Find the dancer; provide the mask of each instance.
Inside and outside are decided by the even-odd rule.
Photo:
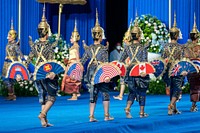
[[[174,14],[174,22],[173,26],[170,30],[170,36],[171,42],[165,45],[164,48],[163,52],[161,56],[163,58],[167,60],[168,60],[167,69],[163,76],[163,79],[166,83],[168,87],[169,89],[170,87],[170,102],[168,106],[168,115],[176,114],[180,114],[182,112],[178,111],[178,110],[176,106],[176,102],[178,101],[181,94],[182,93],[181,88],[183,84],[184,78],[187,74],[188,73],[182,73],[182,75],[178,76],[169,77],[169,69],[173,63],[177,60],[179,60],[184,56],[183,51],[183,46],[182,46],[179,44],[177,42],[178,39],[180,34],[181,34],[179,29],[176,26],[176,14]]]
[[[89,58],[90,60],[90,61],[88,65],[87,73],[85,79],[85,81],[89,90],[90,90],[90,110],[89,121],[91,122],[95,122],[97,121],[94,116],[95,108],[98,96],[99,91],[103,92],[102,93],[102,97],[104,109],[104,120],[107,121],[113,120],[114,118],[110,116],[109,112],[110,98],[108,91],[109,91],[109,83],[110,79],[108,78],[105,79],[105,82],[93,85],[91,82],[93,76],[99,64],[106,62],[108,62],[108,44],[107,46],[103,46],[101,43],[104,38],[104,31],[102,27],[101,28],[98,22],[98,14],[96,10],[96,22],[95,26],[92,30],[92,35],[94,42],[94,44],[93,44],[88,47],[85,46],[85,52],[81,60],[82,64],[86,64],[85,63]]]
[[[138,102],[139,100],[140,110],[139,115],[141,118],[148,117],[148,114],[144,112],[145,105],[146,101],[146,92],[148,88],[149,80],[149,75],[147,75],[144,73],[143,73],[139,76],[135,77],[133,76],[129,76],[129,73],[132,67],[139,62],[147,62],[147,51],[148,45],[146,45],[140,44],[141,37],[142,33],[141,29],[139,28],[137,20],[135,20],[135,22],[134,26],[131,31],[132,39],[132,40],[131,44],[126,46],[124,49],[124,51],[120,59],[120,62],[125,62],[128,56],[131,59],[129,67],[127,69],[127,74],[125,77],[125,83],[128,84],[129,93],[125,110],[126,116],[126,118],[132,118],[132,116],[130,112],[132,104],[133,104],[135,99],[137,99]],[[141,86],[142,83],[145,86]]]
[[[36,80],[34,83],[37,90],[38,91],[39,101],[41,104],[41,111],[38,117],[40,119],[42,127],[45,127],[52,126],[52,124],[48,123],[47,116],[47,114],[53,105],[56,100],[56,96],[58,88],[59,88],[58,81],[58,76],[53,72],[49,72],[51,73],[48,73],[45,79],[40,80]],[[34,43],[31,41],[31,37],[30,36],[31,47],[31,51],[27,60],[27,64],[29,64],[35,56],[37,60],[35,66],[39,66],[38,65],[46,60],[53,60],[54,58],[54,48],[56,47],[57,43],[57,41],[52,44],[51,45],[48,41],[48,35],[50,27],[46,20],[45,15],[45,7],[43,10],[43,14],[42,19],[38,26],[39,42]]]
[[[6,55],[4,63],[2,75],[4,78],[3,82],[5,85],[8,91],[8,98],[7,96],[6,100],[16,100],[16,96],[14,90],[14,85],[16,82],[17,81],[21,80],[21,78],[19,75],[16,79],[6,78],[4,77],[7,75],[8,69],[11,63],[15,61],[20,61],[21,63],[24,59],[24,57],[20,49],[19,45],[19,41],[17,42],[16,43],[17,33],[14,29],[13,24],[13,19],[11,23],[11,28],[9,32],[8,33],[7,40],[8,38],[8,44],[6,46]]]
[[[65,63],[67,63],[67,65],[66,69],[65,74],[62,81],[61,90],[67,93],[72,94],[72,97],[69,99],[67,100],[77,100],[78,96],[76,95],[80,94],[81,81],[79,81],[75,79],[70,78],[66,73],[67,73],[70,63],[71,64],[78,62],[80,62],[79,55],[79,48],[78,41],[80,40],[80,36],[77,29],[77,24],[75,19],[75,24],[74,31],[72,33],[71,38],[70,40],[72,44],[73,44],[69,50],[69,60]]]
[[[192,73],[188,75],[188,80],[190,84],[190,99],[192,103],[192,105],[190,111],[193,112],[197,112],[198,110],[196,103],[200,101],[200,96],[199,98],[200,92],[200,77],[199,73]],[[189,43],[186,45],[189,50],[188,54],[190,58],[197,59],[199,59],[200,57],[200,45],[198,44],[198,40],[200,36],[199,32],[196,25],[196,18],[194,14],[194,23],[192,31],[190,33],[190,37],[192,41],[193,42]]]
[[[124,77],[120,76],[120,91],[119,95],[115,96],[113,96],[113,98],[119,100],[123,100],[124,90],[125,92],[126,86],[126,85],[124,81]],[[123,40],[124,46],[125,47],[131,44],[132,40],[131,31],[132,22],[131,20],[130,25],[128,29],[125,34],[125,36]],[[129,64],[130,62],[130,58],[128,57],[125,61],[126,66],[127,66],[131,65]]]

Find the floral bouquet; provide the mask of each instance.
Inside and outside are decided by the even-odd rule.
[[[149,52],[156,53],[160,53],[163,47],[163,44],[168,42],[169,37],[168,34],[168,30],[166,29],[166,25],[160,21],[160,20],[155,17],[151,15],[142,15],[141,17],[137,17],[136,19],[138,22],[139,27],[140,27],[143,32],[143,36],[141,40],[142,45],[143,44],[150,43]]]
[[[68,59],[69,57],[69,44],[66,44],[66,41],[61,38],[63,37],[60,37],[59,41],[58,39],[58,44],[56,48],[54,49],[55,55],[54,53],[54,57],[56,60],[61,62],[64,63],[64,59]],[[50,44],[51,43],[52,43],[56,41],[57,34],[53,34],[53,35],[49,37]]]

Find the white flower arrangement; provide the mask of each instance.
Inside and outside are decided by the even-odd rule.
[[[149,43],[151,44],[148,51],[154,53],[160,53],[163,47],[163,44],[168,42],[169,38],[168,31],[166,28],[166,25],[160,21],[160,20],[155,17],[151,15],[142,15],[141,17],[137,17],[136,19],[138,22],[139,27],[140,27],[143,32],[143,38],[141,39],[141,43],[144,44]]]
[[[69,57],[69,44],[66,44],[66,41],[61,38],[63,37],[60,37],[58,41],[58,45],[57,46],[54,50],[54,57],[56,60],[61,62],[64,63],[64,59],[70,58]],[[51,38],[50,36],[49,39],[50,43],[56,41],[57,34],[52,34]]]

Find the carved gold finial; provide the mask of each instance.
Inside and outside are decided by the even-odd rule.
[[[95,27],[92,28],[92,37],[97,39],[101,38],[99,37],[105,38],[104,33],[104,29],[101,27],[100,26],[98,19],[98,11],[96,7],[96,18]],[[95,36],[94,34],[95,32]]]
[[[175,32],[179,33],[179,29],[177,27],[176,17],[176,13],[174,11],[174,22],[173,26],[170,30],[170,32]]]
[[[76,40],[76,42],[80,40],[80,36],[77,29],[77,20],[75,18],[75,22],[74,31],[72,33],[71,37],[75,42]]]
[[[196,21],[196,17],[194,12],[194,22],[192,31],[189,33],[199,33],[198,29],[197,28]]]
[[[9,31],[8,34],[10,34],[13,39],[16,39],[17,37],[17,33],[14,29],[13,22],[13,17],[11,20],[11,26]]]

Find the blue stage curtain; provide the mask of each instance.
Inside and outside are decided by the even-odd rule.
[[[179,43],[183,44],[186,43],[189,38],[189,34],[193,27],[194,19],[194,11],[196,14],[196,18],[197,28],[199,28],[200,26],[200,20],[199,16],[200,2],[199,0],[172,0],[172,17],[174,13],[174,11],[176,12],[177,20],[177,27],[180,28],[181,31],[183,36],[183,39],[181,39],[180,38]],[[174,18],[173,17],[172,20],[172,24],[174,20]]]
[[[1,0],[0,3],[0,10],[1,8],[0,15],[0,39],[1,43],[0,46],[0,74],[2,73],[3,61],[4,63],[5,55],[6,50],[5,52],[5,50],[7,42],[7,36],[9,29],[10,31],[11,19],[13,19],[14,27],[15,30],[18,31],[18,0]]]
[[[130,21],[135,19],[135,13],[137,8],[137,12],[138,16],[149,14],[152,14],[150,15],[155,16],[164,23],[165,23],[168,28],[168,15],[169,17],[168,9],[169,7],[168,0],[129,0],[128,3],[128,26],[130,22]]]
[[[33,41],[38,38],[37,29],[38,25],[41,20],[41,18],[43,10],[43,4],[41,4],[34,0],[22,0],[21,7],[21,47],[23,54],[28,55],[30,51],[30,47],[28,42],[29,38],[27,37],[31,36],[33,40]]]

